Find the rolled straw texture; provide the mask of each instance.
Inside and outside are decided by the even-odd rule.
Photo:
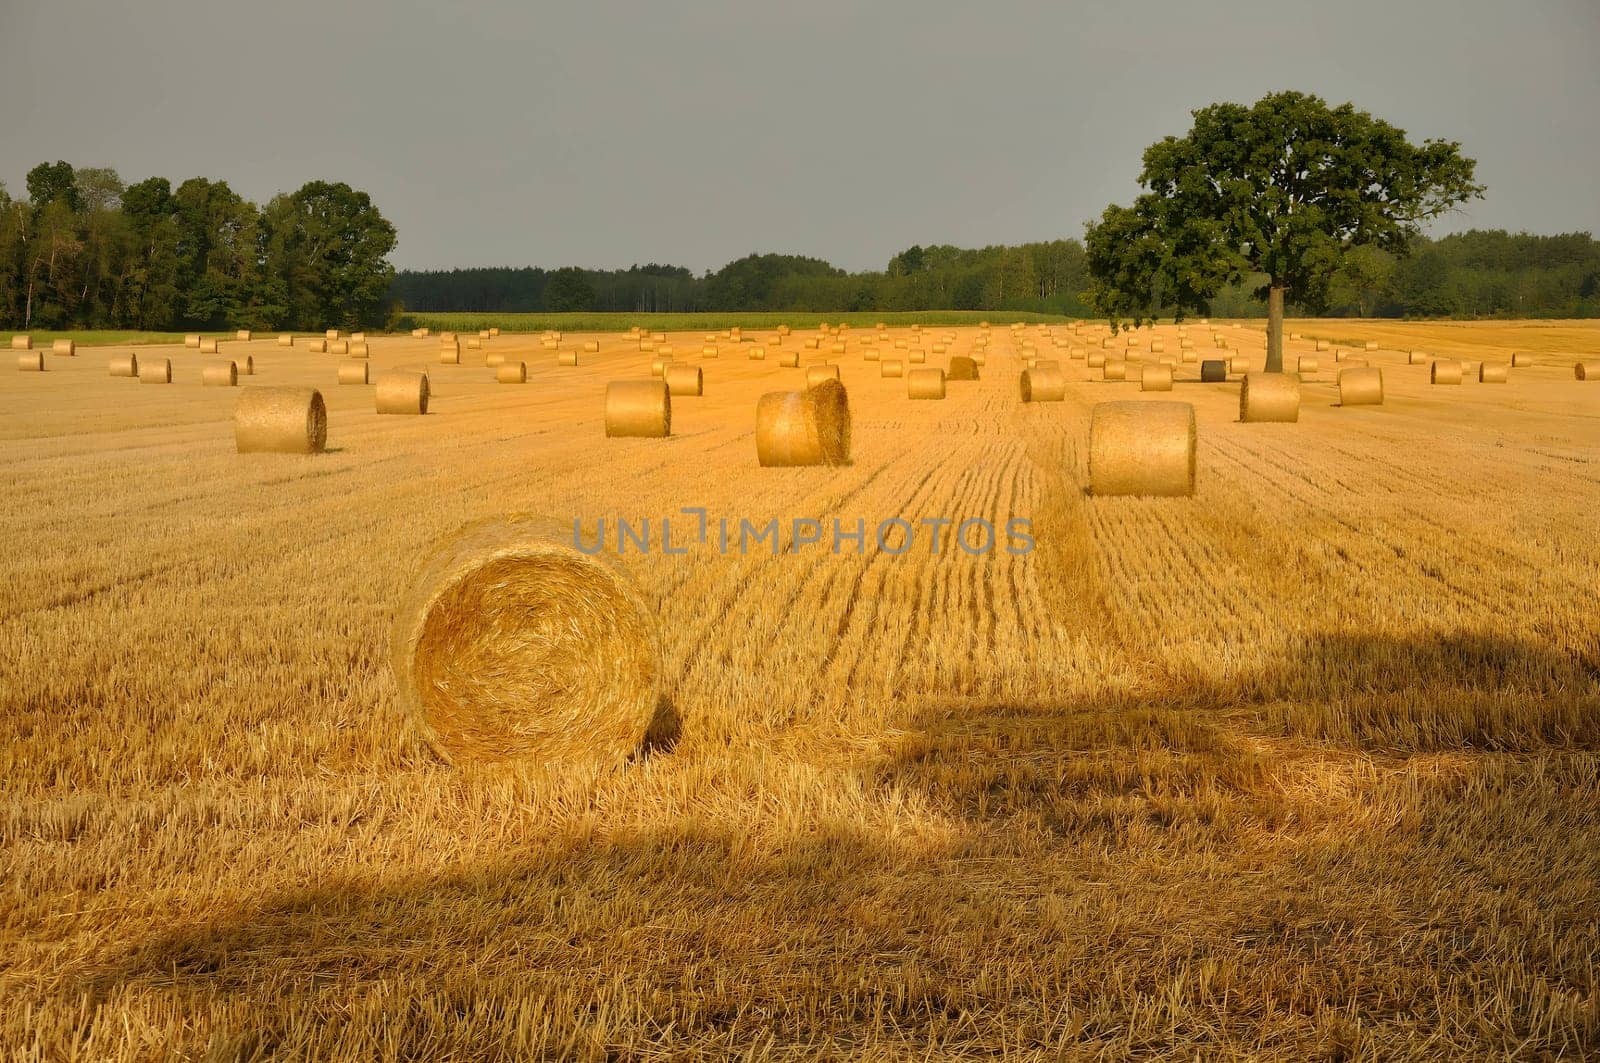
[[[607,386],[604,412],[605,432],[608,437],[631,437],[662,438],[670,436],[672,408],[670,390],[667,384],[660,380],[627,380],[610,382]]]
[[[764,395],[758,400],[756,416],[756,439],[758,462],[762,467],[787,466],[841,465],[848,462],[851,442],[851,420],[846,389],[836,380],[825,380],[800,392],[775,392]]]
[[[1090,489],[1094,495],[1187,496],[1194,493],[1196,465],[1196,422],[1193,408],[1189,403],[1157,401],[1122,401],[1096,404],[1091,414],[1089,466]]]
[[[430,395],[430,382],[427,374],[413,371],[393,370],[379,374],[374,381],[374,398],[376,412],[380,414],[413,415],[425,415],[428,410]]]
[[[315,389],[299,387],[268,387],[254,386],[242,390],[235,408],[235,428],[236,448],[239,453],[265,452],[311,454],[323,451],[326,443],[327,423],[326,409],[320,392]]]

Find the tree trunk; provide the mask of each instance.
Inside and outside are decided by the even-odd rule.
[[[1268,308],[1267,347],[1265,371],[1269,373],[1283,373],[1283,330],[1285,290],[1283,286],[1274,285],[1269,288]]]

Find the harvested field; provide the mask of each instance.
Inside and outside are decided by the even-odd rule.
[[[1298,423],[1240,424],[1240,378],[1201,384],[1199,364],[1176,364],[1172,391],[1149,395],[1059,351],[1065,401],[1020,402],[1021,345],[1051,338],[995,319],[981,377],[920,403],[850,343],[838,362],[852,414],[848,465],[761,468],[754,443],[759,396],[803,388],[805,373],[721,339],[700,399],[672,403],[670,438],[606,438],[606,383],[650,379],[651,354],[625,333],[564,333],[580,364],[559,367],[536,334],[502,332],[493,350],[527,366],[528,387],[497,386],[492,367],[439,364],[440,339],[367,334],[372,370],[429,373],[427,417],[380,416],[370,387],[333,387],[339,358],[267,337],[225,342],[226,358],[254,356],[254,384],[322,389],[330,450],[317,456],[235,453],[235,390],[203,387],[200,353],[179,343],[130,349],[174,363],[169,387],[108,375],[127,344],[0,376],[4,540],[14,543],[0,598],[0,1056],[49,1059],[338,1058],[1580,1058],[1600,1053],[1600,390],[1574,379],[1574,363],[1600,351],[1600,325],[1292,321],[1286,365],[1328,340],[1383,370],[1383,405],[1341,407],[1332,371],[1303,380]],[[468,521],[513,514],[544,517],[617,545],[616,521],[651,522],[653,549],[614,556],[659,623],[661,699],[642,747],[627,761],[446,765],[408,724],[387,659],[394,609],[428,553]],[[1086,496],[1089,411],[1107,401],[1192,403],[1198,424],[1197,489],[1190,499]],[[1411,349],[1473,365],[1458,387],[1434,387]],[[983,519],[999,530],[989,553],[954,546],[961,522]],[[1227,335],[1252,372],[1265,356],[1259,321]],[[698,351],[710,320],[667,334],[678,351]],[[1006,524],[1028,518],[1035,549],[1008,552]],[[903,553],[874,530],[896,518],[916,528]],[[774,346],[775,322],[746,320],[742,343]],[[1534,357],[1486,387],[1475,366]],[[959,323],[948,351],[969,356],[981,330]],[[1053,332],[1098,353],[1105,329]],[[738,549],[739,520],[780,532]],[[867,534],[833,553],[833,521]],[[934,553],[923,519],[953,520]],[[1179,351],[1174,326],[1138,331]],[[734,548],[717,550],[719,519],[733,521]],[[662,519],[685,554],[659,550]]]

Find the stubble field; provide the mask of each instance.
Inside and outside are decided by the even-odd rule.
[[[201,354],[173,346],[174,384],[108,378],[106,347],[0,379],[0,543],[0,1055],[24,1058],[1123,1058],[1573,1058],[1600,1053],[1600,386],[1573,380],[1572,361],[1600,347],[1596,324],[1297,322],[1290,355],[1313,354],[1311,338],[1377,342],[1389,398],[1382,407],[1338,407],[1331,351],[1305,383],[1299,424],[1238,424],[1238,382],[1201,384],[1189,363],[1168,395],[1102,380],[1030,326],[1022,333],[1068,369],[1065,403],[1018,402],[1019,338],[997,321],[982,378],[920,403],[860,355],[863,328],[803,359],[840,363],[854,416],[853,463],[843,468],[759,469],[752,435],[758,396],[801,384],[765,331],[703,359],[700,332],[671,337],[679,357],[704,367],[706,397],[675,399],[671,440],[604,438],[604,382],[648,375],[649,357],[624,335],[566,335],[561,350],[598,338],[602,351],[567,369],[531,335],[485,341],[530,366],[527,385],[497,385],[476,350],[441,368],[435,339],[373,338],[372,366],[428,368],[435,397],[427,417],[377,416],[369,387],[335,385],[335,358],[262,340],[223,344],[224,357],[253,354],[256,384],[315,384],[329,404],[329,453],[311,458],[234,453],[231,390],[200,386]],[[658,610],[668,699],[646,748],[628,765],[486,768],[440,765],[401,719],[384,651],[393,607],[422,555],[469,520],[513,512],[584,522],[692,522],[684,506],[724,519],[823,521],[822,544],[722,555],[713,542],[618,559]],[[1199,419],[1199,489],[1187,500],[1086,496],[1089,409],[1110,398],[1191,401]],[[832,523],[1031,518],[1036,550],[974,554],[919,536],[904,553],[832,543]],[[1536,352],[1504,385],[1431,386],[1410,349],[1475,360]],[[1221,330],[1259,368],[1259,328]],[[946,354],[967,354],[980,330],[963,326]],[[1202,358],[1213,355],[1208,328],[1189,326]]]

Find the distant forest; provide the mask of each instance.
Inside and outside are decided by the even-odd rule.
[[[1079,294],[1089,286],[1082,243],[1070,239],[972,250],[945,245],[910,248],[892,257],[884,270],[849,273],[820,259],[774,254],[749,255],[698,277],[685,267],[652,264],[620,270],[480,268],[439,271],[399,271],[389,290],[391,300],[407,311],[530,312],[597,311],[601,312],[1010,310],[1089,316]],[[1576,318],[1600,316],[1600,244],[1587,233],[1546,236],[1475,230],[1434,240],[1420,239],[1404,260],[1370,247],[1348,254],[1326,312],[1335,316]],[[1262,316],[1266,309],[1249,284],[1221,294],[1211,308],[1216,316]]]

